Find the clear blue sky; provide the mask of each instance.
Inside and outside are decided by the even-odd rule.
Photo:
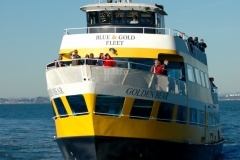
[[[59,50],[64,28],[83,27],[86,25],[86,18],[85,14],[79,10],[80,6],[95,2],[95,0],[84,1],[82,0],[40,0],[36,1],[30,0],[5,0],[0,2],[0,98],[18,97],[25,97],[48,96],[45,75],[45,65],[58,57]],[[209,75],[215,77],[215,83],[219,88],[219,93],[234,92],[240,91],[240,0],[176,0],[153,0],[153,3],[163,4],[168,15],[165,19],[166,27],[179,30],[193,37],[197,36],[204,39],[208,46],[206,51],[209,65]],[[133,0],[133,2],[146,3],[150,3],[150,0]]]

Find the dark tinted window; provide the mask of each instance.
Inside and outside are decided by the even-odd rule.
[[[141,11],[140,15],[141,13],[141,18],[140,23],[146,25],[151,25],[155,23],[154,20],[154,13],[150,12],[145,12]]]
[[[162,102],[159,109],[157,117],[157,120],[160,121],[170,122],[172,119],[173,112],[174,108],[174,104]]]
[[[66,110],[63,104],[61,99],[60,98],[56,98],[55,100],[54,98],[54,101],[56,105],[58,112],[61,118],[62,117],[68,117]]]
[[[123,15],[125,15],[124,11],[118,10],[120,11],[114,11],[113,14],[113,23],[116,24],[125,24],[125,16]]]
[[[149,118],[151,114],[153,103],[154,102],[149,100],[135,99],[134,102],[130,115],[130,118],[143,119],[149,119]]]
[[[198,110],[198,124],[201,126],[203,126],[204,123],[203,118],[203,111],[202,110]]]
[[[56,114],[54,110],[53,104],[51,103],[53,111],[54,118],[56,115]]]
[[[134,24],[139,24],[139,22],[138,11],[136,11],[130,10],[132,11],[127,11],[126,14],[127,20],[127,24],[131,24],[136,25]]]
[[[88,25],[92,25],[99,24],[99,20],[98,19],[99,15],[98,17],[98,12],[94,11],[95,12],[89,12],[87,13],[87,17]]]
[[[116,116],[120,116],[120,115],[122,111],[123,105],[125,98],[123,97],[113,96],[103,95],[99,95],[96,97],[96,101],[95,114],[101,115]]]
[[[110,24],[111,22],[111,12],[110,12],[106,10],[105,11],[101,11],[100,14],[100,20],[102,24]]]
[[[179,105],[178,107],[177,118],[177,123],[186,123],[187,112],[187,108],[188,107],[184,106]]]
[[[196,125],[197,121],[197,109],[191,108],[190,109],[190,125]]]
[[[66,96],[67,99],[73,114],[74,115],[80,115],[87,114],[88,112],[87,107],[85,103],[85,99],[84,99],[83,95],[74,95],[72,96]]]

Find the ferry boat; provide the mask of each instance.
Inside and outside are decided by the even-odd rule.
[[[56,129],[55,139],[65,159],[72,160],[108,160],[129,159],[133,160],[140,159],[154,160],[163,159],[215,159],[220,155],[224,141],[222,135],[219,117],[218,95],[217,90],[211,88],[209,80],[207,60],[206,54],[188,42],[188,36],[177,30],[165,28],[164,18],[167,14],[162,5],[143,4],[130,1],[121,1],[113,2],[108,0],[104,3],[89,4],[79,9],[87,14],[87,26],[83,28],[71,28],[65,29],[59,53],[60,59],[46,65],[46,76],[48,93],[52,104]],[[96,65],[87,65],[85,55],[94,53],[94,60],[101,61],[98,57],[100,53],[109,54],[117,64],[111,67]],[[162,64],[166,58],[169,61],[167,75],[153,73],[152,68],[154,61],[159,60]],[[82,58],[76,60],[83,63],[73,64],[72,54],[75,49]]]

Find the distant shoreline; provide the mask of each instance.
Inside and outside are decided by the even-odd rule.
[[[220,99],[217,101],[240,101],[240,99]]]
[[[50,103],[44,102],[46,103],[0,103],[0,105],[11,105],[24,104],[30,104],[28,105],[35,104],[52,104],[49,102]]]

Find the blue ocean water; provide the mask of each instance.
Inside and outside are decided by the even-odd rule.
[[[57,143],[53,141],[53,136],[56,136],[54,121],[52,120],[53,114],[52,108],[50,104],[18,104],[16,105],[0,105],[0,160],[63,160],[62,154],[58,148]],[[240,101],[220,101],[220,116],[222,125],[223,135],[227,141],[224,145],[223,149],[223,153],[220,160],[239,160],[240,158]]]

